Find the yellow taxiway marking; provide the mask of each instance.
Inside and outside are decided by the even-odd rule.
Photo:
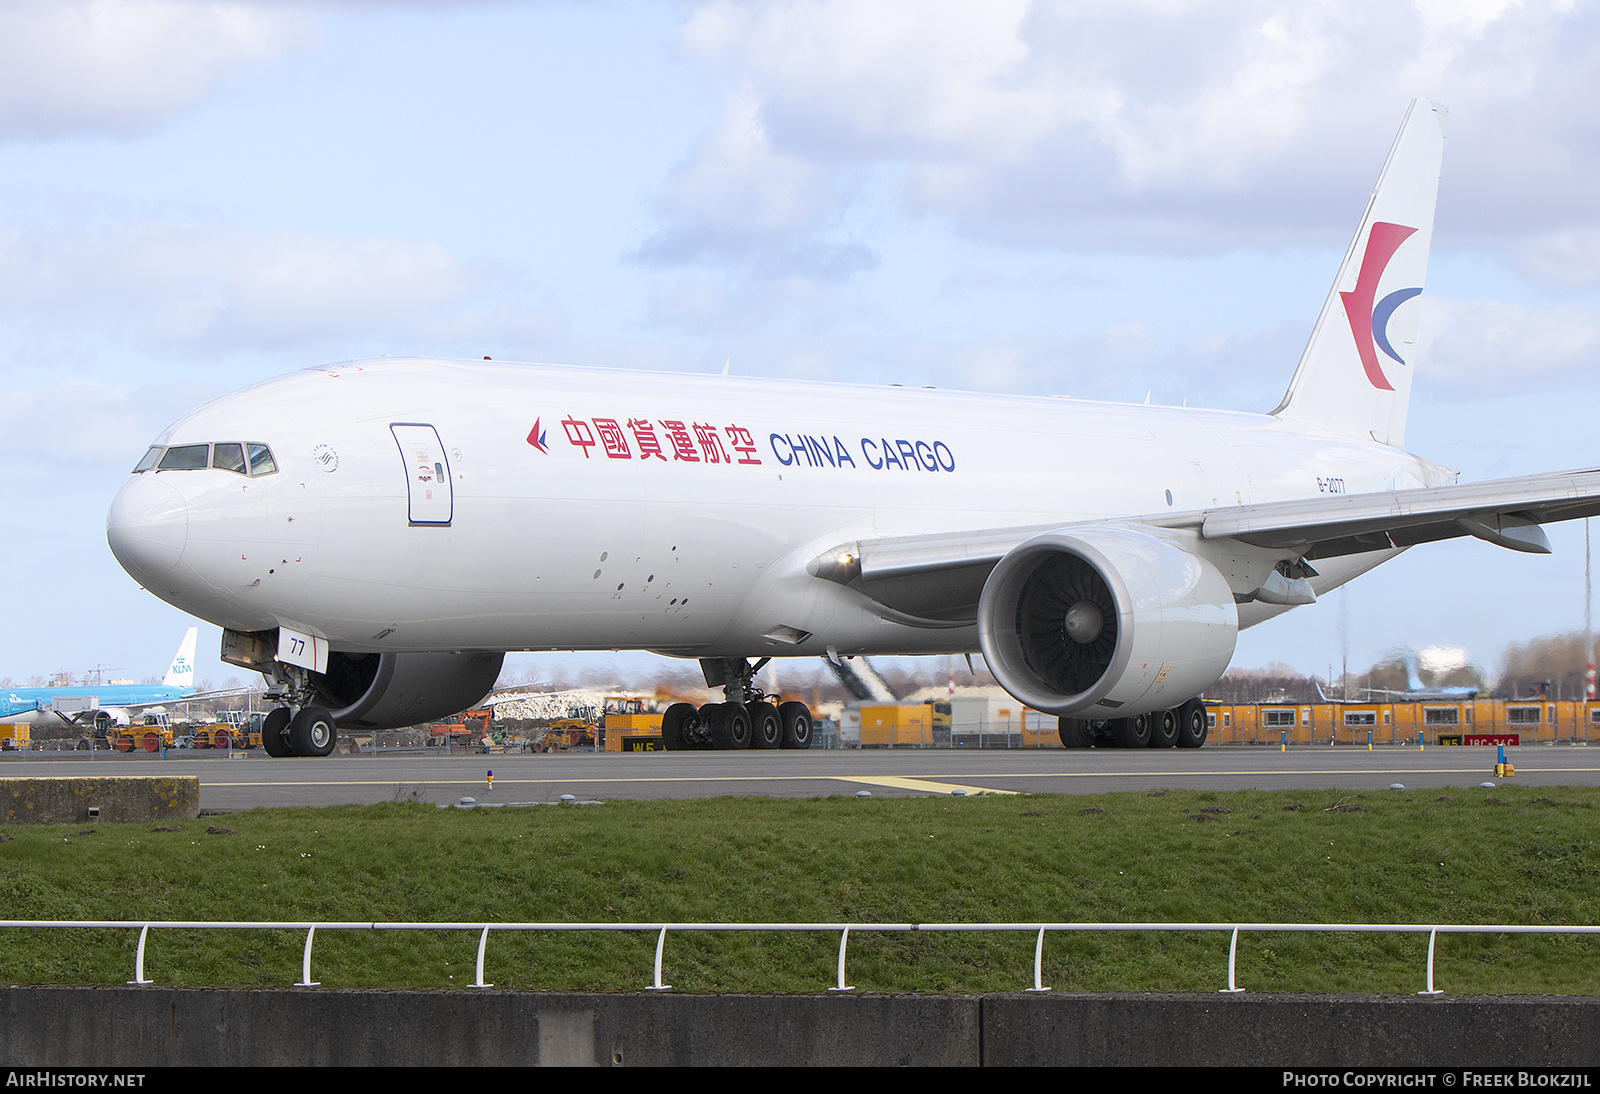
[[[830,778],[840,781],[933,793],[949,793],[958,789],[974,795],[998,794],[1003,795],[1016,795],[1017,791],[1005,790],[923,779],[889,775],[879,776],[845,776],[835,775]]]

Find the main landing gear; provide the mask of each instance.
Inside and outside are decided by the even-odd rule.
[[[753,666],[745,659],[702,659],[701,663],[708,687],[723,686],[727,702],[707,704],[698,708],[688,703],[673,704],[663,715],[662,736],[664,750],[801,749],[810,748],[813,718],[807,705],[799,702],[775,703],[776,696],[766,695],[754,686],[754,675],[770,661],[765,657]]]
[[[272,686],[265,695],[270,700],[288,702],[268,713],[262,721],[262,743],[264,751],[271,757],[299,756],[316,757],[329,755],[335,749],[337,732],[333,718],[328,711],[314,704],[315,694],[308,671],[301,667],[275,662],[273,668]]]
[[[1176,708],[1144,714],[1129,718],[1098,721],[1063,717],[1059,719],[1059,734],[1063,746],[1069,748],[1109,747],[1124,748],[1199,748],[1208,736],[1208,719],[1203,702],[1197,697]]]

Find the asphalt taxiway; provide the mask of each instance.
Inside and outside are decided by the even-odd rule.
[[[261,753],[168,752],[166,758],[148,754],[7,754],[0,758],[0,776],[191,774],[200,777],[202,810],[223,811],[294,805],[319,806],[409,800],[448,804],[465,797],[505,804],[555,801],[566,793],[585,800],[713,797],[723,795],[802,797],[870,793],[881,796],[1011,793],[1085,794],[1155,789],[1311,789],[1382,790],[1397,782],[1409,789],[1467,787],[1494,780],[1495,749],[1475,747],[1379,748],[1303,746],[1283,751],[1270,747],[1205,748],[1198,750],[847,750],[600,754],[444,755],[434,751],[301,759],[272,759]],[[1600,785],[1600,748],[1561,745],[1508,748],[1516,785]]]

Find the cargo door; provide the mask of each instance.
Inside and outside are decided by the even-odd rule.
[[[434,427],[428,424],[416,423],[393,423],[390,428],[400,450],[407,475],[408,497],[408,519],[410,525],[449,526],[453,516],[453,495],[450,469],[445,451]]]

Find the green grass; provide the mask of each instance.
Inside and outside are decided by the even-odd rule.
[[[153,831],[150,824],[12,828],[0,849],[0,916],[18,919],[671,922],[814,922],[1245,921],[1600,924],[1600,790],[1503,787],[1495,790],[1379,792],[1169,792],[1082,796],[614,802],[603,806],[455,811],[414,804],[254,811],[184,823],[180,832]],[[1411,993],[1423,987],[1427,935],[1244,934],[1239,941],[1238,982],[1251,990]],[[851,934],[848,981],[864,991],[1006,992],[1031,985],[1033,934]],[[1043,977],[1056,991],[1215,990],[1226,983],[1227,934],[1050,934]],[[668,937],[663,977],[681,991],[817,991],[833,983],[837,934],[683,934]],[[1600,993],[1600,938],[1492,935],[1439,937],[1435,978],[1450,993]],[[493,934],[485,974],[499,988],[632,991],[650,983],[655,935],[643,933]],[[453,987],[472,983],[477,932],[319,932],[312,973],[328,987]],[[165,985],[282,986],[298,980],[302,932],[162,931],[147,942],[146,975]],[[132,977],[135,930],[0,930],[0,982],[120,984]]]

